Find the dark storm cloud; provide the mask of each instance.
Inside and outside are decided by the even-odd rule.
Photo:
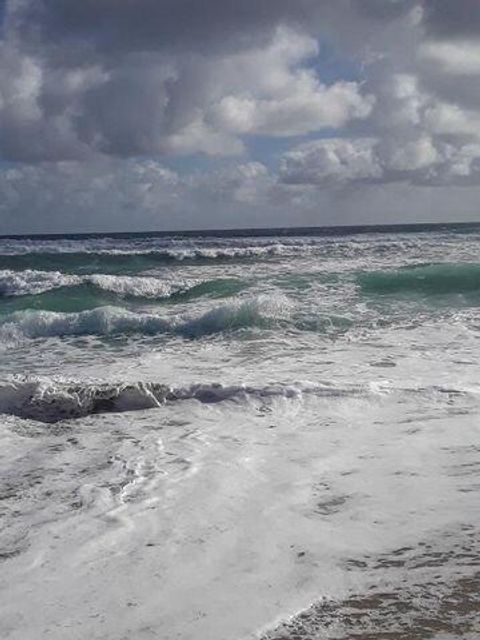
[[[34,47],[42,46],[52,55],[57,53],[57,64],[67,63],[78,55],[107,55],[140,51],[184,52],[192,51],[204,54],[242,49],[264,43],[271,38],[278,25],[286,25],[315,34],[332,26],[354,40],[368,29],[370,19],[377,23],[391,21],[408,12],[416,0],[338,0],[334,2],[311,0],[120,0],[10,0],[9,23],[24,43]],[[59,49],[63,51],[63,57],[58,55]],[[69,50],[63,49],[68,44]]]
[[[429,35],[439,38],[461,38],[478,37],[480,33],[480,2],[477,0],[425,0],[424,5],[424,23]]]
[[[389,21],[397,18],[408,12],[416,4],[416,0],[353,0],[353,4],[357,10],[359,14],[364,16],[365,18],[374,19],[378,21]]]
[[[318,10],[318,2],[314,0],[217,0],[200,1],[196,0],[61,0],[36,0],[12,6],[11,21],[19,36],[34,43],[72,43],[79,42],[82,46],[91,45],[97,53],[140,51],[179,50],[210,51],[225,48],[230,49],[243,48],[257,42],[259,37],[266,38],[279,23],[288,23],[295,26],[305,25]]]
[[[140,60],[137,64],[129,63],[112,74],[108,81],[88,89],[82,97],[81,112],[75,119],[75,125],[79,140],[91,147],[97,147],[98,151],[109,155],[128,156],[140,153],[154,153],[159,150],[160,143],[157,138],[167,129],[165,106],[168,100],[168,86],[156,67],[152,65],[142,65]],[[102,138],[97,140],[100,131]]]

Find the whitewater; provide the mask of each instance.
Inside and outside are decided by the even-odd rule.
[[[10,640],[117,640],[170,639],[187,640],[474,639],[480,637],[480,225],[447,225],[422,227],[185,234],[133,234],[0,239],[0,637]]]

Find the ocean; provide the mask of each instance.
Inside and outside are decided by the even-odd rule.
[[[7,640],[196,640],[439,639],[480,638],[480,224],[367,228],[0,238],[0,638]]]

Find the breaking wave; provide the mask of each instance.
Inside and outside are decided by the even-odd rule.
[[[358,276],[358,282],[363,292],[377,294],[391,294],[405,292],[419,293],[432,295],[449,294],[459,294],[480,291],[480,263],[446,263],[440,264],[416,265],[390,271],[379,271],[364,273]]]
[[[295,383],[290,385],[267,385],[263,387],[257,387],[245,385],[197,384],[177,388],[154,382],[110,383],[83,383],[58,380],[36,378],[32,379],[14,378],[0,382],[0,413],[8,414],[45,423],[53,423],[68,419],[73,419],[101,413],[116,413],[152,409],[169,402],[193,400],[206,404],[218,403],[226,401],[239,402],[252,398],[265,402],[274,398],[299,399],[304,395],[329,396],[342,396],[357,395],[363,391],[359,387],[341,388],[326,384]]]
[[[449,403],[452,396],[471,395],[478,397],[478,391],[470,389],[452,389],[439,386],[403,388],[394,388],[387,382],[383,385],[377,382],[363,384],[351,383],[344,385],[322,381],[316,382],[300,381],[289,383],[270,383],[260,386],[241,384],[226,385],[217,382],[193,384],[177,387],[154,381],[128,382],[73,381],[57,378],[12,376],[0,381],[0,413],[7,414],[46,423],[51,423],[103,413],[117,413],[139,411],[157,408],[169,403],[192,400],[205,404],[228,402],[241,403],[252,401],[267,404],[277,399],[300,400],[304,397],[331,398],[379,397],[394,392],[410,396],[414,394],[441,396]]]
[[[276,321],[288,318],[291,306],[290,302],[282,296],[258,296],[254,298],[238,300],[213,308],[202,315],[191,318],[178,316],[174,317],[165,317],[151,312],[137,312],[114,306],[98,307],[94,309],[73,313],[67,313],[39,310],[27,310],[15,312],[4,317],[0,322],[0,341],[11,344],[25,338],[35,338],[59,336],[84,336],[88,335],[107,336],[123,334],[136,334],[152,335],[166,333],[174,333],[185,337],[196,338],[226,331],[258,327],[267,327]]]

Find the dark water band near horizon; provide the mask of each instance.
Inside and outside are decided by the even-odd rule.
[[[450,639],[480,637],[480,224],[453,225],[103,234],[0,237],[0,637],[8,640],[166,638],[186,640]]]
[[[175,237],[212,238],[242,238],[296,236],[337,236],[356,235],[374,233],[416,233],[438,231],[468,232],[480,229],[480,221],[461,221],[459,222],[420,222],[414,223],[339,225],[312,226],[261,227],[186,229],[148,230],[140,231],[115,231],[111,230],[99,231],[83,231],[62,233],[6,234],[0,234],[0,240],[28,239],[33,240],[75,240],[90,239],[106,237],[115,239],[144,238],[171,238]]]

